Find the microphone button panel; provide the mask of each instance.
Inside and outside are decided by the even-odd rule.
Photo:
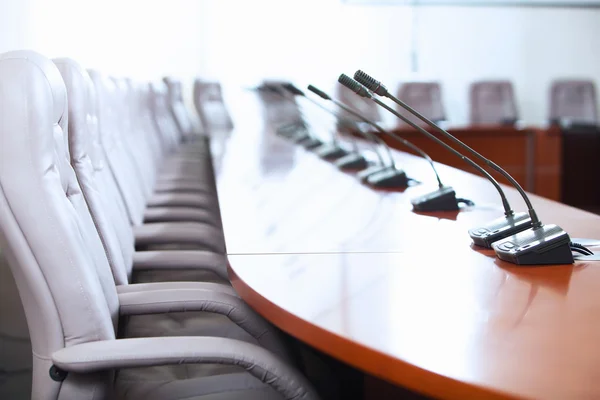
[[[531,228],[496,242],[492,246],[498,257],[505,261],[520,265],[570,264],[574,262],[570,244],[571,241],[569,236],[563,229],[556,225],[545,225],[535,229]]]
[[[483,227],[479,227],[469,230],[469,234],[475,245],[491,248],[492,243],[510,236],[527,229],[531,227],[531,220],[529,214],[524,212],[520,212],[508,217],[502,217],[492,221]]]

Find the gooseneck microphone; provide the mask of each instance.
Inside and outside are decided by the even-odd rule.
[[[535,228],[540,227],[542,224],[537,215],[527,195],[518,182],[502,168],[476,151],[466,144],[415,110],[399,99],[389,93],[386,87],[366,73],[358,69],[354,76],[357,81],[378,95],[389,98],[396,103],[444,136],[463,148],[479,159],[484,163],[507,179],[519,192],[521,196],[526,203],[531,220],[531,225]]]
[[[314,153],[325,159],[334,160],[334,163],[338,168],[346,170],[360,170],[368,167],[368,161],[360,154],[355,140],[351,140],[355,151],[349,152],[340,147],[336,136],[336,141],[330,144],[326,144],[316,149]],[[338,122],[347,121],[347,120],[321,104],[306,96],[304,92],[291,83],[289,83],[282,86],[293,95],[303,97],[321,109],[327,112],[335,117]]]
[[[505,208],[505,218],[495,220],[483,227],[470,230],[469,233],[475,244],[493,248],[500,259],[517,264],[531,265],[552,264],[569,264],[574,262],[570,237],[563,229],[556,225],[545,225],[541,223],[527,195],[518,182],[503,169],[428,119],[417,112],[400,100],[391,95],[381,83],[360,70],[354,75],[370,89],[382,96],[388,97],[437,131],[473,154],[487,165],[508,179],[511,184],[515,187],[523,198],[528,208],[528,215],[524,213],[514,214],[509,205],[505,195],[497,182],[484,169],[431,134],[423,129],[418,130],[424,133],[467,162],[490,179],[500,194]],[[371,99],[406,122],[409,121],[390,107],[373,96],[370,91],[349,77],[344,77],[345,81],[352,86],[354,91],[358,94]],[[417,125],[411,123],[412,128]]]
[[[359,113],[337,100],[311,85],[307,88],[327,101],[331,101],[339,107],[366,123],[373,127],[379,132],[386,135],[396,141],[413,150],[422,156],[430,164],[438,182],[438,190],[424,195],[410,201],[416,211],[451,211],[459,209],[458,204],[461,202],[472,205],[472,201],[461,199],[457,199],[454,191],[451,187],[443,185],[440,177],[430,156],[421,149],[405,139],[400,137],[385,130],[378,124],[368,119]],[[387,149],[389,156],[393,159],[390,149],[387,145],[381,138],[374,134],[369,132],[372,137],[380,143]]]
[[[278,127],[277,133],[309,149],[315,148],[321,146],[323,142],[309,133],[310,131],[303,117],[300,120]],[[296,107],[298,106],[296,102],[292,98],[288,97],[283,89],[282,84],[275,85],[271,84],[265,84],[261,89],[276,94],[285,100],[291,103]]]
[[[392,154],[387,144],[380,138],[374,134],[368,131],[364,131],[359,128],[358,133],[375,146],[374,150],[378,156],[380,162],[380,166],[373,166],[362,171],[357,174],[360,180],[377,187],[392,188],[405,188],[408,184],[408,179],[404,171],[397,168]],[[320,97],[325,100],[331,101],[343,110],[347,111],[350,114],[359,117],[364,123],[364,118],[348,107],[344,104],[335,100],[324,92],[312,85],[308,85],[308,89]],[[377,146],[383,147],[386,151],[387,157],[389,160],[389,164],[386,164],[381,154],[377,149]]]
[[[387,147],[385,147],[389,164],[386,163],[383,156],[381,155],[379,151],[375,150],[379,160],[380,165],[371,167],[366,170],[361,175],[359,172],[359,176],[362,180],[367,178],[367,176],[373,173],[378,172],[392,168],[396,169],[395,161],[390,151]],[[386,144],[382,142],[381,143],[378,137],[374,135],[369,132],[364,132],[359,129],[359,133],[366,139],[376,145]],[[331,97],[319,89],[312,85],[308,85],[308,89],[312,92],[316,94],[324,100],[333,101]]]
[[[336,132],[331,134],[332,140],[330,143],[323,144],[313,149],[314,153],[324,159],[336,162],[341,159],[348,156],[354,156],[354,158],[361,159],[360,155],[356,156],[357,150],[355,143],[354,145],[355,149],[354,153],[349,151],[340,146]],[[291,94],[295,96],[300,96],[305,98],[322,110],[334,116],[338,121],[340,118],[337,114],[320,104],[306,97],[303,92],[294,85],[290,83],[281,86]],[[366,161],[363,157],[362,161],[356,159],[355,162],[366,166]],[[358,168],[362,168],[359,165]]]

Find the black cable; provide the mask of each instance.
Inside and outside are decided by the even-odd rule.
[[[587,256],[592,255],[594,254],[590,254],[583,250],[576,247],[571,247],[571,251],[580,253],[581,254],[585,255]]]
[[[457,198],[456,200],[458,204],[462,203],[466,205],[467,206],[474,206],[475,204],[474,202],[468,199],[462,198]]]
[[[591,255],[595,254],[590,250],[584,246],[578,243],[572,242],[570,244],[571,249],[580,253],[587,255]]]

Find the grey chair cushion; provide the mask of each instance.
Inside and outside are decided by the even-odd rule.
[[[223,284],[230,284],[230,282],[211,271],[198,269],[158,269],[156,270],[147,270],[133,271],[132,278],[132,283],[139,283],[170,282],[207,282]]]
[[[223,234],[221,230],[211,225],[207,224],[184,222],[171,222],[167,223],[152,223],[134,227],[134,234],[136,246],[140,247],[166,245],[179,245],[196,246],[203,249],[221,253],[225,253],[225,246]]]
[[[211,211],[217,211],[218,205],[214,197],[196,193],[156,193],[149,198],[146,206],[151,207],[155,206],[192,207],[196,207],[210,210]]]
[[[152,207],[145,210],[144,215],[144,222],[197,222],[208,223],[214,226],[219,226],[218,218],[216,217],[215,213],[202,209],[190,207]]]
[[[214,365],[207,364],[199,366],[194,365],[168,366],[119,370],[116,384],[118,399],[167,400],[183,399],[214,400],[283,400],[282,396],[239,367]]]

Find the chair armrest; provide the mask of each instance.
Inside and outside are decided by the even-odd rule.
[[[227,260],[226,256],[214,252],[195,250],[171,250],[167,251],[151,251],[135,252],[133,258],[133,270],[153,270],[158,269],[162,270],[175,269],[202,269],[211,271],[226,281],[230,281],[227,272]]]
[[[123,293],[144,292],[162,290],[179,290],[183,289],[200,290],[206,290],[224,293],[232,296],[239,297],[235,291],[231,286],[224,284],[208,282],[153,282],[151,283],[141,283],[122,285],[117,285],[117,293]]]
[[[293,368],[287,365],[274,355],[261,347],[244,342],[231,339],[210,337],[166,337],[162,338],[139,338],[98,341],[74,345],[52,353],[52,361],[55,367],[63,371],[77,373],[89,373],[111,369],[130,368],[182,364],[213,364],[232,365],[242,367],[259,380],[271,386],[289,400],[315,400],[319,398],[305,378]]]
[[[118,293],[121,316],[168,313],[175,312],[187,312],[198,311],[214,313],[224,315],[241,328],[258,340],[265,339],[270,336],[271,326],[254,312],[251,308],[238,297],[216,291],[197,289],[172,289],[168,290],[161,290]]]

